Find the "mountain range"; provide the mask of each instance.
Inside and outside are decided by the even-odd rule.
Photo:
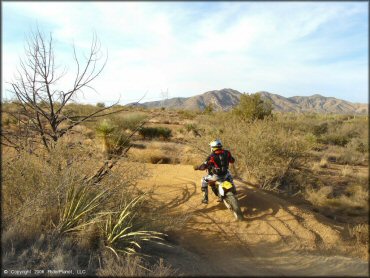
[[[272,105],[275,112],[316,113],[350,114],[368,114],[368,104],[360,103],[354,103],[332,97],[327,97],[317,94],[310,96],[296,96],[287,98],[277,94],[274,94],[264,91],[256,92],[260,94],[262,99],[269,101]],[[212,105],[213,109],[217,111],[221,110],[226,111],[231,109],[239,103],[239,100],[242,93],[232,89],[224,89],[220,90],[215,90],[206,92],[202,94],[186,98],[180,97],[168,99],[161,101],[155,101],[136,104],[128,104],[131,105],[140,106],[150,108],[160,108],[162,107],[174,109],[197,110],[202,110],[207,106]]]

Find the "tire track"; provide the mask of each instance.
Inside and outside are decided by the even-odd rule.
[[[270,276],[303,275],[340,274],[353,276],[360,275],[368,275],[368,263],[360,260],[338,256],[322,256],[318,247],[334,244],[340,240],[338,231],[322,218],[315,214],[301,209],[274,195],[237,183],[238,198],[245,217],[245,221],[239,222],[235,221],[232,214],[223,204],[218,203],[210,191],[210,201],[208,205],[201,204],[201,194],[199,181],[203,173],[193,171],[192,166],[178,165],[147,165],[152,171],[152,177],[141,182],[139,186],[143,191],[155,188],[152,198],[167,206],[168,210],[186,213],[192,216],[185,227],[175,235],[177,238],[176,242],[189,253],[194,253],[194,258],[199,258],[200,262],[193,262],[195,267],[181,267],[189,264],[189,259],[181,256],[181,252],[177,253],[178,258],[171,262],[178,262],[181,271],[188,275],[252,275]],[[327,269],[326,264],[335,265],[335,269]],[[194,273],[194,268],[199,271]]]

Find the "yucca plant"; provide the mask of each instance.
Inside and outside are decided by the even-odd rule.
[[[119,253],[129,255],[137,253],[136,248],[142,249],[140,243],[144,241],[150,241],[165,245],[162,241],[165,234],[159,232],[147,230],[135,230],[134,225],[134,221],[136,214],[134,211],[135,207],[144,196],[144,195],[132,199],[134,200],[123,206],[122,212],[113,212],[109,214],[106,220],[104,229],[105,241],[105,247],[114,253],[119,258]]]
[[[110,159],[113,154],[120,154],[125,147],[128,147],[130,142],[128,137],[125,133],[123,128],[121,128],[119,124],[114,121],[105,119],[97,126],[96,130],[98,134],[102,139],[105,153],[106,153],[108,159]]]
[[[112,146],[110,138],[114,132],[116,128],[111,122],[105,119],[103,121],[99,123],[99,124],[96,128],[96,130],[99,136],[102,138],[103,142],[104,149],[108,155],[112,150]]]
[[[61,212],[59,223],[56,228],[56,230],[59,234],[63,234],[72,232],[80,230],[84,227],[96,223],[100,217],[94,216],[92,217],[88,215],[93,212],[100,204],[101,199],[104,197],[108,190],[103,190],[96,192],[92,191],[89,187],[89,184],[85,184],[78,186],[71,186],[67,193],[67,194],[64,206]]]

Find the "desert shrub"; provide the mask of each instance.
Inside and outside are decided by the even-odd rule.
[[[142,257],[136,256],[127,256],[122,259],[118,261],[115,257],[107,255],[108,256],[104,256],[103,263],[103,267],[97,270],[97,276],[108,277],[173,277],[178,276],[178,271],[174,269],[170,266],[165,264],[162,259],[159,259],[157,263],[151,266],[148,262],[144,261]]]
[[[326,156],[325,156],[321,158],[319,162],[314,162],[311,169],[318,172],[322,170],[323,168],[327,168],[328,166],[328,160]]]
[[[160,136],[161,136],[165,139],[169,139],[172,135],[172,133],[171,129],[167,128],[162,128],[164,127],[160,128],[159,127],[159,132]]]
[[[212,104],[210,104],[206,106],[203,111],[204,114],[212,114],[214,111],[215,110]]]
[[[352,150],[363,154],[368,153],[369,149],[368,140],[364,139],[357,138],[353,138],[345,147]]]
[[[155,164],[170,164],[171,162],[171,158],[163,154],[154,154],[150,156],[150,163]]]
[[[328,166],[328,158],[326,157],[322,157],[319,163],[319,166],[322,168],[327,168]]]
[[[344,122],[344,123],[336,128],[336,131],[341,134],[345,135],[351,138],[362,138],[364,139],[368,137],[368,122],[365,117],[358,117],[360,118],[353,119],[349,121]]]
[[[349,144],[348,143],[346,147],[337,146],[333,145],[329,145],[326,149],[322,151],[322,155],[326,157],[329,162],[345,165],[347,164],[350,165],[368,165],[368,153],[362,153],[353,148],[353,145]]]
[[[180,162],[180,159],[184,157],[184,155],[179,155],[184,152],[182,152],[181,146],[175,143],[165,142],[151,142],[147,144],[146,149],[139,149],[131,150],[128,156],[131,160],[137,162],[141,162],[155,164],[176,164]]]
[[[336,158],[336,163],[346,165],[344,164],[355,165],[366,165],[366,164],[368,160],[367,155],[369,154],[364,154],[357,152],[353,152],[349,149],[345,148]]]
[[[82,104],[72,103],[67,104],[64,109],[64,114],[68,116],[68,115],[85,116],[98,111],[100,109],[98,106],[92,105]]]
[[[319,143],[318,138],[318,137],[314,135],[315,134],[309,132],[305,134],[297,133],[298,132],[294,132],[292,133],[296,136],[302,136],[311,147],[312,152],[313,151],[320,152],[326,149],[327,147],[327,145],[326,145]]]
[[[335,145],[340,146],[345,146],[350,140],[350,138],[348,136],[339,134],[327,134],[318,138],[318,142],[325,144]]]
[[[368,213],[369,207],[368,203],[369,199],[368,194],[368,187],[363,185],[354,183],[348,186],[343,194],[338,194],[340,195],[333,194],[333,189],[334,190],[332,186],[324,186],[317,189],[314,189],[311,187],[306,188],[305,193],[305,198],[310,201],[313,205],[329,212],[340,213],[350,215],[364,215]]]
[[[185,128],[187,132],[190,132],[197,129],[197,128],[196,124],[192,123],[187,123],[189,124],[185,124]]]
[[[119,129],[123,130],[123,131],[127,129],[131,131],[133,131],[137,129],[140,125],[141,124],[147,120],[147,116],[145,114],[141,113],[129,113],[131,114],[123,115],[119,115],[111,116],[110,119],[117,127]]]
[[[119,154],[123,149],[124,147],[129,145],[129,136],[109,119],[104,119],[97,124],[96,131],[98,135],[102,140],[103,150],[106,154],[108,158],[115,154]]]
[[[140,215],[137,214],[137,207],[143,199],[144,194],[133,199],[128,203],[122,204],[118,212],[109,212],[106,218],[104,227],[104,240],[106,248],[111,251],[119,258],[119,253],[129,255],[134,254],[138,251],[134,248],[141,248],[142,242],[149,241],[163,241],[163,233],[139,228],[137,222],[140,222]],[[139,221],[136,220],[138,217]]]
[[[95,105],[100,108],[104,108],[105,107],[105,103],[101,102],[99,102]]]
[[[188,133],[192,132],[194,136],[200,136],[200,131],[198,127],[195,123],[187,123],[186,125],[185,123],[185,128]]]
[[[356,152],[366,153],[367,148],[368,144],[368,123],[365,117],[354,118],[350,120],[345,121],[339,120],[341,116],[336,116],[327,123],[329,123],[329,127],[327,132],[318,136],[317,142],[328,145],[344,147],[349,148]]]
[[[353,169],[350,166],[346,165],[341,169],[341,174],[343,177],[347,177],[351,175],[353,173]]]
[[[89,151],[82,146],[71,149],[60,141],[55,150],[40,156],[31,155],[27,152],[19,152],[17,157],[6,156],[2,165],[3,185],[2,197],[3,213],[2,225],[3,229],[2,244],[4,253],[3,264],[5,268],[71,269],[86,269],[91,274],[95,274],[100,264],[101,255],[112,249],[115,251],[117,265],[126,258],[120,255],[120,246],[133,253],[139,250],[143,242],[160,240],[163,235],[150,227],[161,227],[160,220],[153,224],[153,219],[158,218],[157,212],[163,217],[163,211],[159,213],[150,200],[138,202],[138,198],[143,199],[132,185],[143,172],[138,165],[132,166],[123,164],[125,171],[113,171],[97,184],[93,184],[86,178],[92,176],[100,165],[100,160],[95,153]],[[162,265],[162,271],[170,269]],[[119,274],[129,276],[124,272]]]
[[[143,127],[139,129],[139,134],[143,136],[144,139],[148,139],[159,138],[161,137],[165,139],[169,139],[172,135],[172,133],[171,129],[164,127]]]
[[[2,111],[1,114],[1,120],[2,126],[6,126],[13,125],[17,124],[18,120],[13,116],[12,116],[5,111]]]
[[[198,114],[194,111],[188,110],[178,110],[177,113],[180,118],[185,119],[193,120],[197,115]]]
[[[313,130],[315,125],[318,125],[318,121],[320,121],[316,118],[313,118],[307,115],[298,114],[290,113],[275,113],[274,116],[277,121],[280,122],[283,128],[289,131],[293,131],[294,130],[298,131],[303,134],[304,133],[310,133],[313,135],[314,130]]]
[[[272,106],[269,102],[262,100],[260,94],[254,94],[250,95],[246,94],[242,94],[240,98],[240,102],[239,102],[238,106],[233,109],[234,114],[238,116],[241,119],[245,121],[253,121],[259,119],[263,119],[272,115]]]
[[[297,136],[293,136],[292,133],[284,129],[278,122],[268,120],[256,121],[252,123],[238,121],[232,116],[220,122],[216,117],[202,120],[206,125],[208,132],[206,136],[202,136],[199,140],[193,141],[200,149],[205,147],[209,142],[215,138],[220,138],[225,144],[230,146],[230,149],[235,157],[239,168],[239,172],[244,174],[247,178],[255,178],[262,188],[269,189],[276,188],[283,185],[283,181],[290,171],[298,165],[300,159],[308,155],[308,150],[312,147],[303,137]]]
[[[313,128],[313,134],[317,136],[319,136],[328,132],[328,124],[329,123],[325,122],[318,125],[315,125]]]
[[[351,238],[355,239],[356,243],[359,244],[364,244],[368,243],[369,233],[369,224],[357,224],[347,230],[349,230],[349,234]]]

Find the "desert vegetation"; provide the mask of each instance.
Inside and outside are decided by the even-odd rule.
[[[202,111],[151,109],[115,105],[107,106],[102,102],[92,105],[83,105],[72,101],[75,95],[90,84],[103,70],[105,62],[99,67],[100,50],[98,41],[93,38],[88,60],[81,63],[74,49],[74,57],[78,70],[71,88],[64,91],[57,87],[57,80],[63,76],[56,73],[52,41],[37,31],[29,42],[25,60],[21,64],[20,76],[12,84],[14,99],[2,104],[2,219],[3,265],[7,268],[54,269],[85,269],[91,275],[114,276],[169,276],[179,273],[160,258],[147,259],[154,244],[170,246],[166,234],[186,224],[187,214],[167,211],[166,206],[150,197],[153,192],[140,190],[136,185],[149,174],[146,170],[147,164],[169,164],[200,165],[209,153],[208,143],[218,137],[236,158],[237,164],[231,169],[234,177],[259,189],[273,192],[284,198],[293,198],[309,204],[312,210],[333,219],[345,227],[346,237],[362,250],[367,247],[369,201],[368,192],[368,116],[274,113],[271,104],[264,102],[259,95],[242,95],[238,106],[229,111],[215,111],[210,104]]]
[[[2,224],[3,266],[9,269],[84,269],[88,275],[146,275],[157,276],[170,274],[174,271],[161,260],[149,263],[139,256],[147,254],[149,244],[162,244],[167,246],[165,232],[174,226],[162,217],[166,212],[160,204],[153,203],[146,193],[135,187],[137,181],[145,176],[145,168],[142,163],[134,165],[122,160],[132,146],[131,139],[142,129],[148,115],[139,112],[118,114],[127,109],[114,105],[80,105],[71,101],[83,89],[89,88],[92,81],[99,76],[104,67],[97,64],[100,58],[99,43],[94,36],[85,64],[79,60],[75,48],[73,52],[77,67],[77,73],[70,89],[63,91],[56,85],[63,73],[58,74],[54,63],[53,40],[36,31],[28,42],[25,60],[21,62],[22,71],[12,85],[13,100],[3,104],[2,117],[2,186]],[[165,138],[170,138],[171,131],[166,129],[154,129]],[[184,216],[171,215],[171,220],[176,220],[179,228]],[[117,165],[125,171],[114,171]]]
[[[3,246],[4,250],[3,265],[15,268],[28,268],[85,269],[91,274],[108,273],[112,274],[115,268],[120,269],[129,267],[121,264],[127,260],[136,264],[130,266],[133,274],[156,275],[167,268],[162,264],[154,270],[150,270],[151,265],[146,272],[141,267],[147,264],[141,259],[133,259],[133,255],[140,254],[143,243],[154,242],[165,244],[166,223],[161,222],[160,217],[164,212],[156,209],[157,205],[150,202],[145,193],[136,191],[134,185],[145,170],[141,165],[121,164],[125,171],[115,171],[108,174],[97,183],[92,179],[101,160],[96,150],[88,149],[82,145],[72,146],[63,139],[51,153],[37,155],[22,151],[12,155],[5,150],[2,170],[3,176]]]
[[[281,196],[307,202],[315,211],[342,223],[348,239],[361,250],[367,246],[365,238],[368,233],[368,120],[366,116],[268,113],[266,117],[241,118],[236,111],[203,113],[124,107],[106,109],[107,114],[95,120],[89,120],[73,128],[57,142],[51,151],[41,148],[19,149],[4,145],[2,150],[3,196],[3,244],[5,252],[3,263],[9,266],[20,266],[39,267],[43,265],[87,268],[90,274],[103,275],[114,275],[123,271],[131,275],[172,275],[177,271],[163,261],[150,261],[137,257],[143,250],[150,254],[150,243],[167,244],[165,233],[174,228],[162,218],[167,212],[134,185],[146,176],[145,164],[182,164],[193,165],[201,163],[208,153],[208,142],[215,138],[221,138],[227,148],[231,150],[237,161],[232,170],[234,176],[261,189],[276,192]],[[5,113],[2,119],[3,126],[9,131],[17,132],[18,122]],[[72,104],[64,109],[96,111],[97,107]],[[3,103],[4,110],[18,108],[12,103]],[[181,223],[185,223],[184,216],[174,216]]]
[[[334,115],[299,115],[275,114],[271,117],[262,120],[240,121],[231,113],[224,112],[224,115],[220,115],[224,120],[220,123],[217,118],[203,118],[200,122],[205,123],[204,127],[210,127],[201,139],[195,140],[199,147],[212,138],[223,138],[238,160],[236,172],[243,178],[253,182],[262,189],[273,190],[281,193],[300,194],[316,206],[338,212],[344,210],[349,213],[365,215],[368,211],[367,167],[368,163],[368,130],[367,117],[357,117]],[[322,197],[320,201],[312,196],[315,194]]]

